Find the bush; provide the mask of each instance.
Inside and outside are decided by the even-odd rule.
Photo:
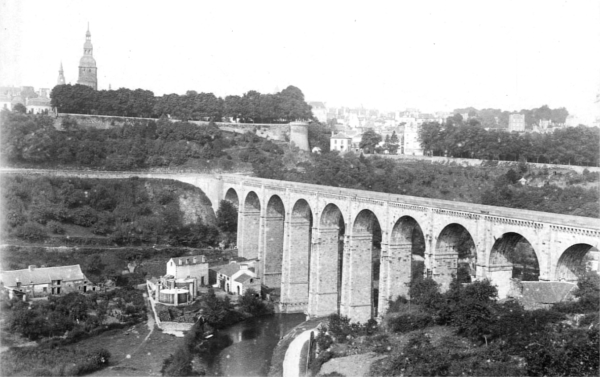
[[[274,312],[265,302],[261,300],[260,296],[252,289],[247,289],[244,294],[239,301],[240,308],[241,310],[254,316],[261,316],[271,314]]]
[[[28,222],[24,224],[16,227],[15,235],[19,238],[30,241],[40,241],[44,240],[47,236],[45,231],[39,224],[32,222]]]
[[[443,304],[443,297],[439,290],[439,284],[430,278],[420,278],[412,281],[409,291],[412,303],[419,305],[424,309],[432,312],[438,310]]]
[[[65,232],[65,230],[61,223],[60,223],[56,221],[49,221],[47,224],[47,228],[54,234],[64,234]]]
[[[394,332],[404,333],[425,328],[434,325],[433,317],[429,314],[423,313],[410,313],[406,314],[402,314],[388,319],[388,325],[390,329]]]

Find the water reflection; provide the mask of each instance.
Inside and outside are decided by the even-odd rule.
[[[257,319],[251,319],[217,332],[206,343],[206,347],[201,357],[208,366],[207,372],[208,376],[267,376],[273,351],[280,339],[291,329],[305,320],[305,316],[301,314],[280,314]]]

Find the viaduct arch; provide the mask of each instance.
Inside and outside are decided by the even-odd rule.
[[[467,264],[469,278],[478,279],[488,278],[498,285],[500,294],[504,294],[514,273],[530,273],[545,281],[575,281],[588,266],[597,270],[600,241],[600,224],[598,219],[373,192],[263,179],[237,175],[212,175],[165,173],[51,171],[43,170],[3,170],[0,174],[20,173],[97,178],[127,178],[172,179],[191,184],[203,190],[216,210],[221,199],[230,200],[238,209],[238,247],[240,256],[259,259],[258,272],[263,282],[277,286],[281,292],[281,311],[286,312],[305,312],[314,317],[338,312],[361,322],[387,310],[389,300],[406,293],[411,274],[422,273],[430,276],[443,285],[461,264]],[[537,261],[536,271],[517,271],[524,257]]]
[[[512,276],[549,281],[575,281],[588,265],[598,266],[597,257],[600,244],[600,226],[596,219],[506,208],[413,197],[231,175],[216,176],[214,183],[225,198],[232,189],[241,197],[253,191],[261,201],[251,209],[259,208],[259,230],[262,238],[256,254],[265,273],[261,272],[264,282],[271,281],[281,289],[281,311],[286,312],[305,312],[313,317],[336,313],[346,315],[356,321],[365,321],[386,311],[389,300],[407,292],[412,273],[420,273],[433,277],[446,290],[453,276],[457,274],[467,281],[487,278],[497,285],[501,297],[506,296]],[[248,234],[245,227],[247,214],[240,209],[238,240],[240,255],[251,257],[246,251]],[[272,256],[274,238],[267,235],[273,229],[282,230],[281,258]],[[275,281],[265,268],[274,264],[281,267],[280,279]],[[522,268],[523,259],[533,261],[535,268]]]

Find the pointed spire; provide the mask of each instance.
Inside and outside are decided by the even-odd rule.
[[[86,34],[86,38],[89,39],[90,39],[91,35],[89,28],[89,22],[88,20],[88,25]]]
[[[60,67],[60,68],[59,72],[62,73],[64,72],[63,68],[63,64],[61,60]]]

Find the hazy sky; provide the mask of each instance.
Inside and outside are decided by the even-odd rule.
[[[536,107],[546,104],[552,107],[564,106],[586,119],[594,115],[594,101],[600,87],[600,2],[596,0],[544,1],[360,1],[293,2],[225,1],[40,1],[0,0],[0,84],[54,87],[62,60],[67,82],[75,83],[88,20],[99,74],[99,89],[126,87],[150,89],[157,95],[195,90],[221,95],[238,94],[254,89],[266,93],[294,85],[301,89],[308,100],[320,100],[332,105],[361,105],[383,109],[419,108],[426,111],[445,110],[466,106],[503,108],[508,110]]]

